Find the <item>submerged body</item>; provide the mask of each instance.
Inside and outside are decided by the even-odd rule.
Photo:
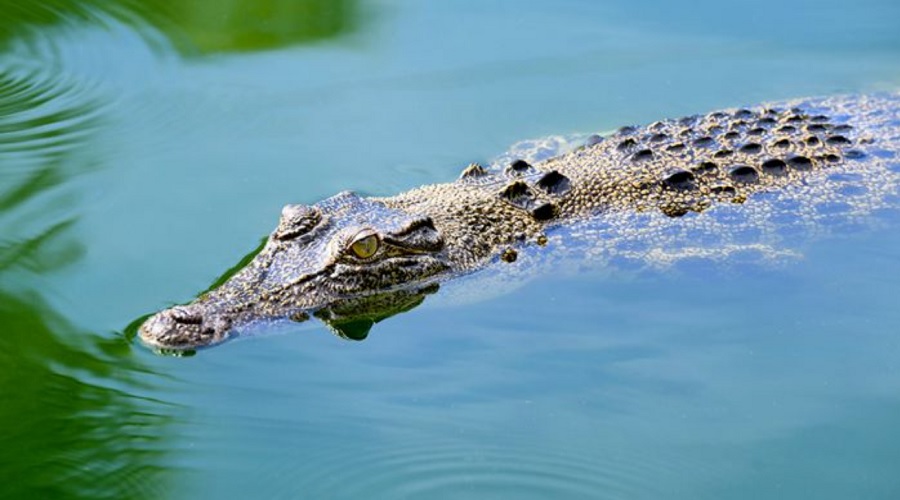
[[[254,260],[222,285],[187,305],[164,310],[149,319],[140,329],[141,339],[153,346],[178,349],[195,348],[221,342],[236,328],[259,319],[282,318],[307,319],[312,313],[333,326],[363,318],[370,322],[416,305],[443,279],[474,271],[493,261],[514,261],[522,247],[544,247],[553,229],[596,220],[604,230],[592,232],[603,252],[627,254],[637,241],[640,254],[648,259],[673,248],[658,229],[715,234],[724,232],[707,213],[726,207],[766,216],[747,217],[727,230],[764,234],[775,225],[811,225],[818,217],[815,206],[845,205],[850,213],[866,214],[884,205],[897,186],[894,159],[900,147],[900,97],[893,95],[832,98],[725,111],[658,122],[642,127],[625,127],[607,137],[591,136],[577,149],[540,162],[516,160],[494,170],[471,164],[455,182],[423,186],[389,198],[364,198],[346,192],[311,206],[287,205],[278,226]],[[667,222],[655,225],[634,223],[642,215]],[[858,189],[851,192],[839,183],[850,177]],[[762,203],[766,193],[779,195],[778,203]],[[694,253],[703,256],[703,246],[692,246]],[[717,256],[728,246],[717,244]]]

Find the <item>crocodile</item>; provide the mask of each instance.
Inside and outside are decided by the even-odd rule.
[[[857,176],[862,182],[862,212],[871,212],[896,189],[896,158],[900,143],[900,94],[887,93],[810,99],[732,109],[659,121],[642,126],[626,126],[605,135],[591,134],[575,149],[540,161],[517,158],[492,169],[471,163],[454,182],[425,185],[391,197],[364,197],[348,191],[311,205],[291,204],[284,206],[277,226],[247,265],[191,303],[168,308],[148,318],[139,329],[140,338],[150,346],[166,349],[192,349],[218,344],[246,325],[269,319],[307,320],[313,314],[347,337],[364,336],[371,323],[415,306],[446,280],[504,262],[514,262],[522,251],[545,251],[555,230],[585,221],[626,221],[635,214],[648,214],[670,221],[673,228],[703,225],[705,213],[722,206],[747,211],[768,192],[817,203],[841,203],[848,193],[832,187],[835,176]],[[785,205],[774,215],[801,222],[812,216],[798,208]],[[597,237],[608,246],[636,229],[620,226]]]

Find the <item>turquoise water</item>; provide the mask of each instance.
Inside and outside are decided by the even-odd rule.
[[[0,497],[93,498],[892,498],[900,498],[900,301],[900,231],[896,214],[860,231],[803,245],[804,258],[782,267],[736,266],[679,273],[616,273],[584,262],[578,273],[535,276],[518,287],[490,290],[461,283],[415,310],[379,323],[365,342],[340,341],[318,322],[237,341],[184,358],[158,356],[125,335],[128,325],[167,305],[189,300],[242,258],[273,228],[284,203],[311,203],[347,188],[378,196],[452,178],[470,161],[489,161],[518,140],[597,130],[718,108],[792,97],[900,89],[900,5],[890,1],[701,3],[556,1],[305,1],[227,2],[142,0],[57,2],[0,2],[0,265]]]

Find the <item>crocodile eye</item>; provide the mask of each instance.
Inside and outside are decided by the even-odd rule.
[[[377,251],[380,245],[378,235],[370,231],[363,231],[355,237],[354,242],[350,245],[350,249],[358,258],[367,259],[373,256]]]

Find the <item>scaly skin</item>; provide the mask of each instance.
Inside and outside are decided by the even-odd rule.
[[[312,206],[287,205],[277,228],[252,262],[221,286],[189,304],[165,310],[151,317],[140,329],[141,340],[155,347],[186,350],[223,342],[234,329],[259,319],[286,318],[305,320],[311,312],[333,326],[343,320],[347,325],[362,318],[369,322],[415,305],[442,280],[479,269],[493,260],[515,261],[517,248],[546,242],[545,235],[553,226],[625,213],[650,212],[676,218],[723,204],[750,204],[759,192],[776,192],[801,186],[831,172],[884,168],[883,152],[898,149],[898,97],[891,95],[878,97],[856,96],[726,111],[653,123],[645,127],[625,127],[605,138],[593,136],[579,149],[534,165],[517,160],[500,172],[490,172],[477,165],[469,166],[456,182],[428,185],[389,198],[362,198],[347,191]],[[354,252],[353,242],[364,240],[362,256]]]

